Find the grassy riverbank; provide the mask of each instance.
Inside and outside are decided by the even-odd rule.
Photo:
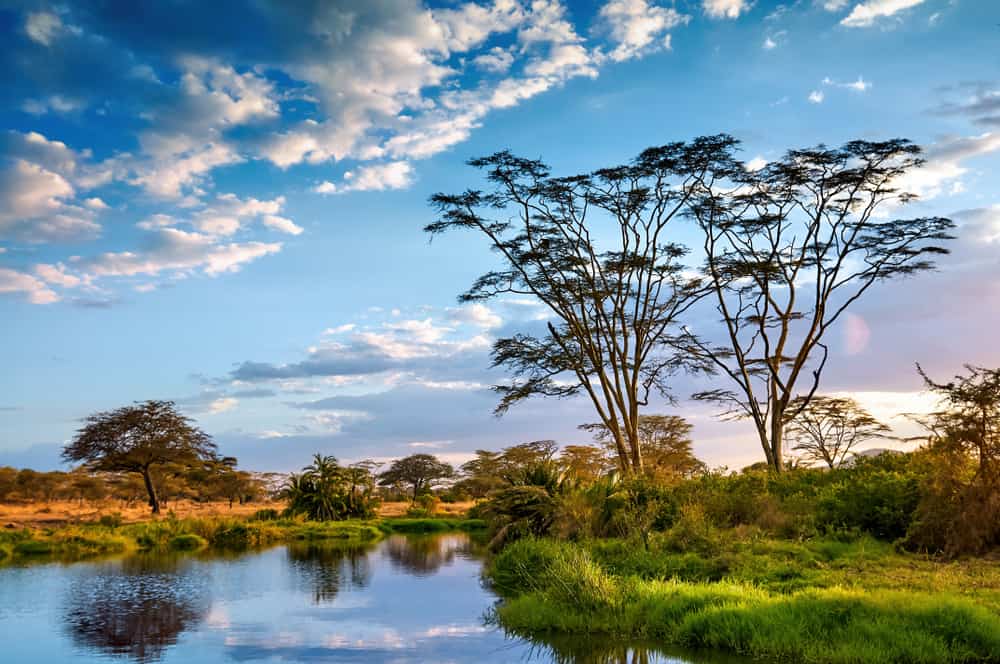
[[[244,549],[295,541],[310,541],[373,542],[390,533],[429,533],[482,528],[484,524],[479,520],[458,518],[386,519],[320,522],[292,519],[207,517],[203,518],[166,518],[130,524],[119,524],[113,519],[103,519],[97,522],[54,527],[0,531],[0,561],[49,557],[72,559],[145,550],[194,550],[210,547],[233,549]]]
[[[984,560],[940,562],[930,558],[895,552],[891,546],[868,538],[845,541],[819,539],[803,543],[744,537],[734,532],[728,543],[711,553],[672,551],[655,538],[648,552],[639,543],[610,540],[579,544],[552,540],[524,540],[507,547],[492,561],[488,573],[497,589],[509,599],[496,612],[503,627],[528,637],[550,634],[603,634],[654,640],[687,647],[719,649],[756,657],[809,662],[1000,662],[1000,562]]]

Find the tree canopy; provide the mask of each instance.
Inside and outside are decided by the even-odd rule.
[[[554,177],[545,163],[501,152],[468,163],[485,171],[491,189],[434,195],[431,200],[441,217],[425,229],[433,235],[458,228],[477,232],[501,258],[502,267],[480,276],[460,300],[479,301],[510,294],[535,296],[546,308],[549,318],[543,333],[522,332],[495,341],[492,362],[509,370],[513,380],[495,388],[501,396],[498,414],[522,400],[536,395],[562,397],[585,394],[610,433],[620,468],[627,473],[640,471],[643,463],[638,435],[639,409],[647,404],[652,392],[669,396],[669,377],[678,370],[700,368],[699,357],[690,349],[690,340],[677,329],[678,318],[706,293],[700,279],[691,277],[682,262],[687,250],[674,239],[670,223],[681,218],[691,203],[692,186],[711,171],[727,140],[711,137],[649,149],[627,164],[564,177]]]
[[[84,462],[91,470],[106,471],[121,471],[142,474],[152,511],[158,514],[160,506],[151,474],[151,468],[168,464],[189,465],[216,458],[216,447],[210,436],[192,424],[192,420],[178,413],[173,402],[151,400],[109,411],[95,413],[85,419],[86,424],[64,448],[62,454],[64,459],[71,462]]]
[[[453,477],[455,473],[454,468],[449,464],[438,459],[432,455],[423,453],[413,455],[393,461],[389,469],[379,475],[379,485],[388,487],[400,485],[408,485],[412,487],[412,495],[415,499],[423,489],[431,489],[438,481]]]
[[[806,461],[819,462],[831,468],[841,465],[856,446],[868,440],[887,437],[891,429],[868,413],[856,400],[845,397],[835,397],[816,395],[800,408],[799,401],[793,401],[791,411],[796,415],[786,423],[785,434],[791,444],[791,450],[798,452]]]
[[[711,171],[699,177],[688,213],[703,233],[704,277],[713,291],[711,300],[724,328],[718,345],[689,338],[734,387],[704,391],[695,397],[725,404],[728,413],[752,420],[768,464],[775,470],[783,470],[785,453],[784,424],[806,406],[817,391],[829,354],[825,338],[844,313],[876,284],[933,269],[935,257],[946,253],[954,223],[940,216],[902,218],[891,216],[917,196],[900,188],[904,177],[922,165],[919,147],[906,140],[851,141],[838,148],[817,147],[790,151],[762,168],[753,171],[733,156],[737,141],[719,139]]]

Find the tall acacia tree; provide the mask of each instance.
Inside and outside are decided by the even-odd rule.
[[[879,438],[888,438],[891,431],[889,427],[875,418],[855,400],[850,398],[815,395],[804,407],[799,408],[802,397],[792,402],[790,410],[796,413],[795,418],[786,423],[784,434],[791,444],[791,448],[808,461],[825,463],[831,469],[843,464],[847,457],[856,446],[868,440]]]
[[[216,447],[209,435],[193,425],[191,420],[177,412],[174,402],[151,400],[111,411],[94,413],[86,418],[85,425],[63,449],[62,457],[69,462],[84,462],[91,470],[136,473],[142,475],[152,513],[160,513],[160,503],[151,473],[155,467],[169,464],[178,465],[190,465],[216,458]]]
[[[682,264],[687,249],[672,240],[671,222],[685,214],[700,183],[724,165],[732,139],[720,136],[648,149],[628,164],[567,177],[553,177],[544,162],[517,157],[506,151],[468,162],[485,172],[491,189],[434,195],[431,200],[440,213],[440,219],[425,228],[433,235],[456,228],[476,231],[501,258],[501,268],[483,274],[459,300],[476,302],[510,294],[533,296],[547,308],[549,321],[541,334],[520,333],[495,342],[492,362],[509,370],[513,380],[495,388],[502,397],[496,413],[501,414],[521,400],[537,395],[563,397],[586,393],[611,436],[620,469],[627,474],[641,472],[643,464],[639,433],[639,412],[654,391],[668,396],[667,380],[676,370],[699,368],[701,363],[676,325],[679,317],[705,293],[701,279],[691,277]]]
[[[705,278],[712,285],[714,304],[724,326],[723,341],[717,346],[690,338],[719,371],[730,379],[734,388],[710,390],[694,396],[728,405],[728,413],[752,419],[769,467],[779,472],[785,466],[784,425],[809,404],[818,387],[828,357],[827,334],[847,310],[877,283],[933,269],[933,256],[948,253],[941,243],[952,238],[953,222],[943,217],[891,218],[897,206],[912,201],[916,196],[899,188],[904,176],[921,166],[920,148],[907,140],[852,141],[837,149],[820,147],[793,151],[758,170],[750,170],[729,154],[716,160],[725,165],[701,179],[697,199],[688,212],[704,233]],[[724,148],[731,153],[735,143]]]

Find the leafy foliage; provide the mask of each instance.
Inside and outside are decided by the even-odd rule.
[[[313,462],[304,468],[301,473],[289,475],[284,492],[289,504],[287,510],[289,514],[302,514],[313,520],[322,521],[341,520],[351,518],[370,518],[374,516],[377,500],[374,491],[374,480],[369,469],[365,465],[340,466],[335,458],[317,453],[313,458]]]
[[[208,435],[193,425],[190,419],[178,413],[171,401],[148,401],[112,411],[96,413],[85,418],[86,424],[64,448],[62,455],[65,460],[73,462],[84,462],[89,469],[100,471],[120,471],[138,473],[143,477],[152,511],[158,513],[160,506],[150,469],[168,464],[189,466],[215,458],[216,447]]]
[[[647,150],[628,164],[565,177],[554,177],[545,163],[502,152],[468,162],[485,171],[491,190],[468,190],[458,195],[436,194],[431,200],[441,217],[425,229],[433,235],[455,229],[473,230],[502,258],[503,267],[480,276],[461,300],[480,301],[507,294],[531,295],[541,301],[550,316],[544,335],[521,333],[496,340],[493,350],[493,365],[508,368],[513,380],[495,388],[501,396],[498,413],[529,397],[587,395],[612,435],[620,470],[627,474],[643,468],[636,432],[638,411],[655,391],[668,396],[668,378],[678,370],[702,368],[677,325],[678,318],[705,294],[700,281],[689,277],[682,262],[687,250],[671,239],[671,222],[683,215],[692,184],[712,167],[724,138],[712,137]]]
[[[921,166],[920,147],[900,138],[886,141],[853,140],[838,148],[817,147],[795,150],[755,171],[734,158],[735,141],[719,144],[715,168],[696,184],[689,213],[702,231],[706,261],[702,272],[712,288],[714,306],[724,326],[721,342],[716,346],[690,339],[730,382],[732,389],[711,389],[695,397],[724,404],[729,415],[749,418],[754,425],[768,464],[779,472],[785,466],[784,425],[802,410],[817,391],[828,354],[825,336],[848,309],[877,283],[933,269],[936,256],[948,253],[943,243],[952,239],[953,222],[942,217],[885,218],[884,207],[908,203],[916,196],[897,187],[904,176]]]
[[[791,448],[808,461],[824,463],[831,468],[841,465],[856,446],[868,440],[888,437],[890,428],[873,417],[852,398],[821,396],[817,395],[810,399],[798,398],[791,403],[790,413],[795,415],[785,424],[785,436],[791,444]]]

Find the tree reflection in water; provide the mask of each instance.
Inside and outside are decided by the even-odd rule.
[[[348,545],[333,543],[321,544],[294,544],[288,546],[287,552],[291,567],[299,578],[311,587],[315,604],[332,602],[342,590],[352,588],[364,588],[369,584],[372,572],[368,553],[372,550],[371,546]]]
[[[176,556],[141,555],[125,559],[118,563],[107,563],[98,573],[75,577],[67,586],[64,624],[74,642],[83,647],[133,659],[139,662],[149,662],[158,659],[166,648],[175,644],[181,632],[196,625],[207,613],[209,601],[203,579],[195,578]]]
[[[535,637],[525,639],[534,645],[526,661],[551,662],[558,664],[745,664],[747,660],[728,655],[684,650],[634,642],[624,642],[594,636],[574,635],[555,636],[551,635],[543,638]],[[513,634],[508,632],[508,636],[518,638]]]
[[[392,565],[416,576],[425,576],[434,574],[443,566],[452,563],[457,553],[468,553],[470,549],[470,542],[467,535],[412,535],[408,536],[396,535],[386,540],[384,549]]]

